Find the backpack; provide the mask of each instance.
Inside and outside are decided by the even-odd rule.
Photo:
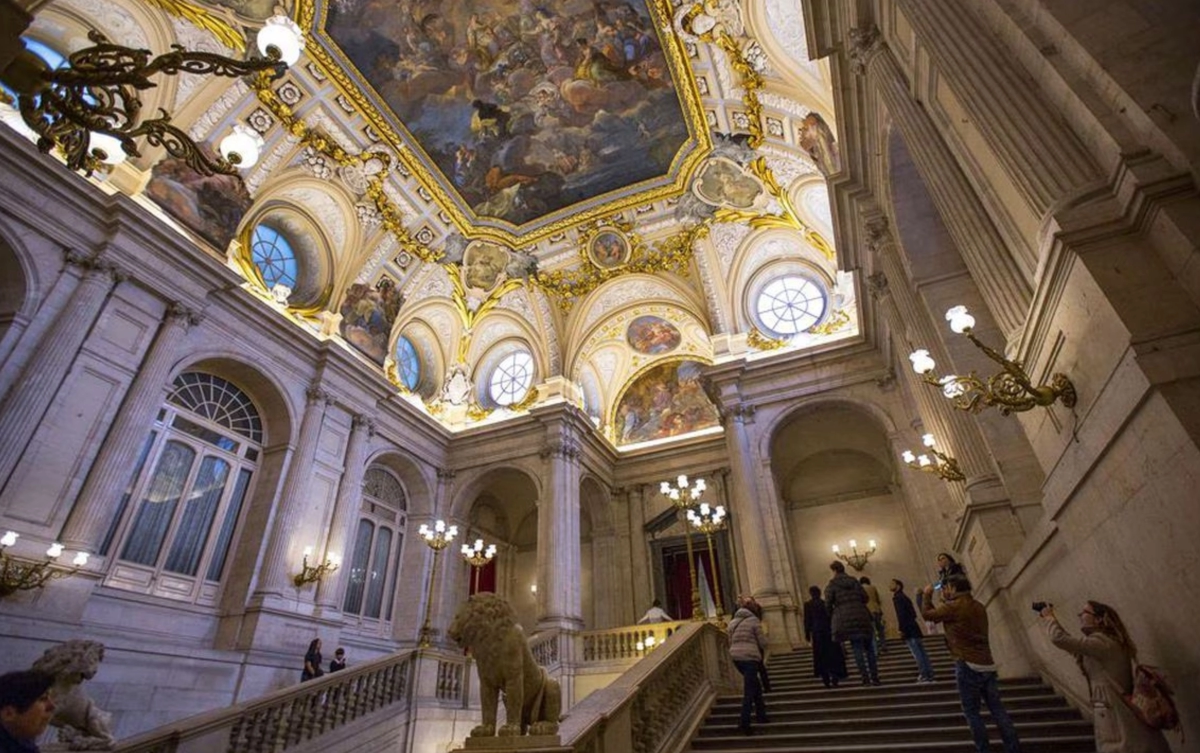
[[[1152,666],[1137,664],[1134,669],[1133,692],[1123,698],[1136,716],[1149,727],[1161,730],[1173,730],[1179,728],[1180,722],[1179,713],[1172,698],[1174,693],[1159,670]]]

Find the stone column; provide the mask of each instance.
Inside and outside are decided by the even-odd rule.
[[[305,528],[303,524],[305,500],[326,408],[334,401],[331,394],[315,383],[306,391],[306,408],[302,418],[297,442],[271,524],[271,536],[257,588],[259,594],[283,595],[293,590],[292,577],[300,568],[303,548],[316,542],[307,542],[298,537]]]
[[[0,341],[0,364],[5,363],[21,338],[30,322],[30,318],[25,314],[15,311],[12,318]],[[4,387],[0,386],[0,394]]]
[[[580,515],[579,491],[580,487],[579,457],[581,449],[574,427],[556,420],[547,429],[547,443],[540,454],[546,465],[546,493],[538,504],[538,628],[582,629],[582,604],[578,578],[581,570]]]
[[[6,484],[37,427],[56,394],[109,295],[121,277],[115,267],[94,257],[84,257],[69,251],[66,261],[69,266],[83,268],[82,276],[67,307],[59,314],[18,378],[0,408],[0,436],[5,439],[0,445],[0,489]]]
[[[316,598],[319,609],[337,611],[340,607],[339,599],[352,557],[353,533],[359,520],[366,457],[371,438],[375,435],[375,423],[371,418],[363,415],[355,415],[352,420],[352,427],[343,463],[343,470],[323,557],[317,559],[323,563],[331,554],[341,557],[343,565],[333,576],[324,578],[318,585]]]
[[[645,513],[647,485],[637,484],[628,488],[627,494],[628,504],[628,519],[630,542],[630,572],[629,579],[632,602],[631,606],[633,621],[637,621],[650,605],[654,597],[653,592],[652,574],[654,570],[650,557],[645,528]]]
[[[154,418],[163,402],[164,394],[182,342],[188,330],[202,320],[201,316],[179,304],[173,303],[168,307],[163,321],[151,345],[91,468],[83,487],[69,515],[60,539],[68,549],[95,552],[115,512],[124,489],[129,483]]]
[[[877,90],[885,103],[889,114],[900,130],[945,225],[1006,340],[1024,323],[1031,302],[1032,269],[1022,269],[1005,244],[988,213],[927,112],[912,96],[902,70],[894,55],[881,40],[877,28],[852,30],[850,55],[856,72],[866,76],[869,88]]]

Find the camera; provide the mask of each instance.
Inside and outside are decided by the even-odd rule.
[[[1034,612],[1039,613],[1041,612],[1049,606],[1053,606],[1043,601],[1037,601],[1032,603],[1032,608]]]

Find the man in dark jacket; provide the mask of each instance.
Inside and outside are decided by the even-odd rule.
[[[990,649],[986,608],[972,597],[970,583],[964,574],[946,576],[942,590],[946,602],[936,608],[932,606],[934,588],[932,584],[925,586],[921,613],[927,621],[944,623],[947,645],[955,661],[956,680],[963,712],[971,729],[976,749],[980,753],[987,753],[989,749],[988,733],[981,715],[981,705],[985,701],[1003,740],[1005,753],[1019,753],[1020,745],[1016,730],[1000,699],[996,667]]]
[[[934,681],[934,673],[923,643],[923,635],[918,622],[915,609],[911,600],[904,592],[904,583],[897,579],[893,579],[890,584],[898,626],[902,638],[906,643],[918,665],[919,673],[917,683],[926,683]]]
[[[826,587],[825,600],[830,612],[833,637],[837,642],[849,641],[864,685],[880,685],[877,662],[873,645],[874,623],[867,606],[867,596],[858,580],[846,574],[844,565],[839,561],[833,561],[829,567],[835,574]]]
[[[39,749],[35,741],[46,729],[55,711],[55,704],[49,691],[55,679],[52,675],[35,671],[17,671],[0,676],[0,753],[37,753]]]

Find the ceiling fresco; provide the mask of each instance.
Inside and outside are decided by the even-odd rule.
[[[415,0],[345,0],[300,11],[311,16],[316,60],[325,62],[378,129],[411,156],[412,169],[467,238],[487,235],[517,247],[551,224],[558,230],[594,210],[680,193],[690,167],[707,152],[708,140],[693,81],[677,37],[662,31],[664,9],[638,0],[611,2],[580,0],[538,5],[530,0],[474,0],[452,4]]]

